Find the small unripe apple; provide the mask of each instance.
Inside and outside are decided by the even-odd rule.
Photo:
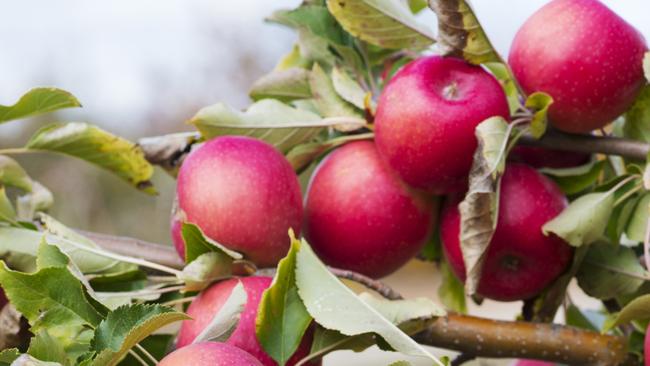
[[[290,242],[288,231],[291,227],[298,235],[302,217],[302,200],[298,179],[290,164],[283,155],[270,145],[257,139],[245,137],[225,136],[208,141],[188,156],[181,166],[178,177],[177,193],[179,206],[188,222],[198,225],[208,237],[231,249],[240,252],[260,267],[274,266],[287,253]]]
[[[188,307],[187,314],[193,319],[183,321],[177,340],[177,349],[191,344],[194,340],[211,321],[227,300],[238,280],[242,282],[247,295],[247,302],[241,316],[237,327],[226,343],[244,350],[252,355],[265,366],[276,366],[277,364],[263,349],[256,336],[255,325],[258,309],[262,294],[271,284],[272,277],[255,276],[236,279],[231,279],[219,282],[202,292]],[[288,366],[293,365],[310,353],[312,333],[308,332],[303,339],[297,350],[287,363]],[[320,361],[313,361],[306,365],[320,365]]]
[[[507,119],[509,112],[506,96],[498,81],[481,67],[471,65],[460,59],[429,56],[417,59],[404,66],[389,82],[379,98],[375,120],[375,141],[380,155],[405,182],[414,187],[435,194],[442,194],[464,190],[476,147],[475,127],[488,117],[501,116]]]
[[[327,264],[335,267],[352,270],[376,278],[392,273],[417,254],[430,236],[436,212],[437,201],[411,189],[380,159],[373,142],[360,141],[347,144],[328,155],[315,170],[308,187],[305,202],[304,235],[319,257]]]
[[[572,248],[565,242],[555,235],[545,236],[542,231],[542,226],[561,212],[567,206],[567,200],[555,183],[532,168],[521,164],[508,164],[501,180],[497,226],[487,251],[477,292],[487,298],[503,301],[513,301],[531,298],[539,293],[565,270],[572,257]],[[465,268],[460,245],[460,217],[457,200],[446,205],[443,210],[440,229],[444,252],[453,271],[461,280],[465,281]]]
[[[553,168],[558,169],[576,167],[587,163],[591,160],[591,155],[587,153],[583,153],[557,150],[538,147],[526,146],[516,146],[508,156],[510,161],[521,162],[536,168]]]
[[[532,15],[524,24],[515,36],[509,55],[509,62],[516,78],[527,93],[542,91],[552,95],[554,102],[549,109],[550,121],[557,129],[574,133],[585,132],[602,127],[630,108],[645,81],[642,67],[643,57],[647,47],[644,37],[632,26],[598,0],[553,0]]]
[[[258,360],[248,353],[236,347],[227,344],[215,342],[202,342],[179,349],[169,354],[158,363],[159,366],[241,366],[263,366]]]

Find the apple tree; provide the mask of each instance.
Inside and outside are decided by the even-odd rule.
[[[275,68],[250,86],[251,105],[241,112],[222,102],[202,108],[188,121],[197,131],[142,138],[135,143],[82,121],[43,125],[24,145],[0,149],[0,365],[321,365],[326,354],[344,349],[360,352],[372,346],[421,358],[432,365],[458,365],[478,357],[521,359],[517,365],[542,365],[531,360],[573,365],[650,365],[650,337],[646,337],[650,314],[650,58],[644,36],[598,0],[553,0],[531,16],[516,34],[507,62],[492,46],[469,2],[460,0],[305,0],[295,9],[275,11],[268,20],[295,30],[298,41]],[[11,156],[34,153],[61,153],[110,171],[142,193],[156,195],[150,179],[156,166],[178,179],[170,236],[176,247],[75,229],[47,214],[56,194],[37,181]],[[379,281],[415,258],[437,267],[441,282],[438,299],[408,298]],[[0,105],[0,123],[81,105],[73,95],[57,88],[34,88],[12,105]],[[481,304],[482,300],[521,301],[522,309],[507,322],[468,315],[467,302]],[[602,304],[599,310],[585,310],[567,291],[574,279],[582,291]],[[437,34],[416,16],[432,10],[438,18]],[[426,345],[459,352],[455,359],[437,358]]]

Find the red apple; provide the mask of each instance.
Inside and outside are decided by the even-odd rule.
[[[263,366],[258,360],[248,353],[236,347],[227,344],[214,342],[204,342],[191,345],[175,351],[169,354],[158,363],[159,366],[248,366]]]
[[[542,232],[542,226],[561,212],[567,206],[567,200],[555,183],[532,168],[521,164],[508,164],[501,181],[501,185],[497,226],[486,255],[481,279],[478,288],[478,293],[488,298],[503,301],[512,301],[530,298],[539,293],[565,270],[572,257],[572,248],[557,236],[545,236]],[[446,257],[456,275],[464,282],[465,276],[465,268],[460,246],[460,217],[457,201],[449,204],[443,209],[441,224],[441,236]]]
[[[218,312],[230,295],[238,280],[241,281],[248,296],[248,300],[237,327],[226,343],[244,350],[252,355],[266,366],[276,366],[277,364],[263,349],[256,337],[255,328],[257,313],[262,294],[271,284],[273,278],[267,277],[255,276],[218,282],[200,294],[188,307],[187,313],[192,319],[183,322],[177,339],[177,348],[184,347],[192,343]],[[312,333],[307,333],[293,357],[288,361],[287,365],[291,366],[309,354],[312,340]],[[320,361],[313,361],[307,365],[320,365]]]
[[[554,365],[556,364],[543,361],[532,360],[528,360],[522,359],[523,360],[519,360],[512,364],[512,366],[556,366]]]
[[[304,235],[320,258],[329,265],[362,273],[372,277],[382,277],[395,271],[418,253],[431,234],[438,201],[415,192],[399,179],[380,158],[373,143],[369,141],[360,141],[347,144],[327,156],[316,169],[308,187],[305,203]]]
[[[509,155],[509,161],[521,162],[536,168],[569,168],[579,166],[587,163],[591,160],[591,155],[586,153],[572,152],[528,146],[516,146]]]
[[[509,60],[513,73],[526,92],[544,91],[554,97],[554,102],[549,111],[551,123],[560,130],[573,133],[584,132],[603,127],[630,107],[644,82],[642,65],[644,53],[647,49],[646,42],[642,35],[623,19],[597,0],[553,0],[531,16],[516,34],[510,51]]]
[[[178,218],[173,217],[170,224],[171,230],[171,235],[174,246],[181,259],[185,260],[185,245],[184,240],[182,236],[182,222],[177,219]]]
[[[262,141],[246,137],[225,136],[208,141],[188,156],[179,170],[177,190],[179,205],[187,221],[198,225],[207,236],[229,248],[240,252],[261,267],[274,266],[287,253],[290,243],[288,233],[290,227],[299,234],[302,215],[302,207],[300,187],[297,177],[288,161],[272,146]]]
[[[646,329],[646,333],[644,343],[644,353],[645,363],[644,361],[645,366],[650,366],[650,323]]]
[[[471,65],[460,59],[429,56],[410,62],[392,78],[384,89],[379,99],[375,119],[375,139],[379,153],[407,184],[438,195],[465,189],[477,142],[475,135],[475,127],[484,120],[493,116],[509,117],[509,110],[505,94],[499,82],[481,67]]]

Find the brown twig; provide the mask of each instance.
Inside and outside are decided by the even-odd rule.
[[[622,363],[627,355],[626,338],[613,336],[561,325],[515,321],[500,321],[462,315],[450,314],[436,320],[424,331],[415,335],[413,339],[423,344],[457,351],[479,357],[512,358],[530,358],[565,363],[573,365],[617,365]],[[135,239],[87,232],[82,232],[104,248],[125,255],[130,255],[153,262],[162,260],[161,264],[181,269],[182,264],[171,247],[164,246]],[[351,271],[330,268],[335,275],[358,282],[389,299],[402,299],[400,294],[381,282]]]

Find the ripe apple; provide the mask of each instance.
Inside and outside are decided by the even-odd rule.
[[[308,186],[305,203],[304,235],[320,258],[329,265],[362,273],[372,277],[382,277],[396,270],[417,254],[429,237],[436,214],[437,201],[411,189],[381,160],[373,143],[369,141],[360,141],[347,144],[327,156],[316,169]]]
[[[521,359],[521,360],[516,361],[512,366],[556,366],[554,365],[556,364],[543,361]]]
[[[549,111],[551,123],[560,130],[574,133],[585,132],[602,127],[621,114],[630,107],[644,82],[642,62],[647,46],[644,37],[623,19],[597,0],[553,0],[532,15],[524,24],[515,36],[509,55],[509,62],[516,78],[526,92],[544,91],[554,97],[554,102]]]
[[[231,366],[235,365],[240,366],[263,366],[258,360],[248,353],[236,347],[224,343],[212,342],[202,342],[179,349],[169,354],[158,363],[159,366]]]
[[[177,340],[177,348],[184,347],[192,343],[218,312],[230,295],[238,280],[241,281],[247,294],[248,299],[237,327],[226,343],[244,350],[252,355],[266,366],[276,366],[277,364],[263,349],[256,337],[255,328],[257,313],[262,294],[271,284],[273,278],[260,276],[238,278],[218,282],[203,292],[188,306],[187,313],[192,319],[183,322]],[[312,333],[307,333],[293,357],[288,361],[287,365],[291,366],[309,354],[312,340]],[[307,365],[320,365],[320,361],[313,361]]]
[[[287,253],[290,243],[288,233],[290,228],[299,234],[302,215],[301,191],[297,177],[288,161],[272,146],[262,141],[247,137],[225,136],[208,141],[188,156],[179,170],[177,187],[178,203],[187,221],[198,225],[207,236],[229,248],[242,253],[260,267],[274,266]]]
[[[516,146],[509,155],[509,161],[521,162],[536,168],[569,168],[579,166],[587,163],[591,160],[591,155],[586,153],[563,151],[538,147],[526,146]]]
[[[645,366],[650,366],[650,323],[646,329],[646,333],[644,341],[644,353],[645,363],[644,361]]]
[[[559,214],[567,206],[567,200],[555,183],[532,168],[521,164],[508,164],[501,181],[497,226],[487,252],[477,293],[489,298],[502,301],[512,301],[530,298],[540,292],[565,270],[572,257],[572,248],[559,237],[543,235],[541,228],[545,223]],[[441,224],[441,237],[446,257],[453,271],[461,280],[465,281],[465,268],[460,246],[460,217],[457,201],[453,201],[443,209]]]
[[[509,111],[506,97],[500,83],[481,67],[471,65],[460,59],[430,56],[417,59],[404,66],[389,82],[379,98],[375,120],[375,141],[380,155],[405,182],[414,187],[435,194],[445,194],[465,189],[477,142],[475,135],[475,127],[484,120],[493,116],[509,117]]]
[[[175,217],[172,217],[171,223],[170,228],[171,226],[171,235],[174,246],[181,259],[185,260],[185,245],[184,240],[182,236],[182,222]]]

